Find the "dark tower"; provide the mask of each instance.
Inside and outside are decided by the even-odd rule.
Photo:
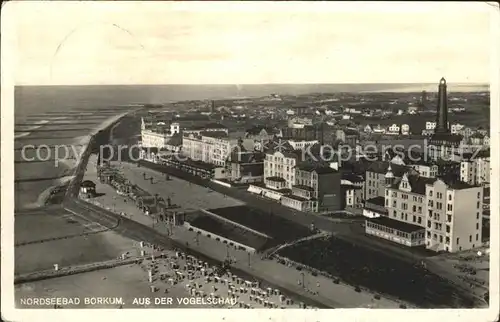
[[[448,118],[447,95],[447,89],[446,80],[442,77],[439,84],[438,93],[437,115],[436,118],[436,126],[435,133],[449,133],[448,124]]]

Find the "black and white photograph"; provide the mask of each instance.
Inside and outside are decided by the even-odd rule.
[[[397,320],[423,318],[427,320],[498,321],[499,295],[498,218],[499,48],[500,13],[498,2],[264,2],[12,1],[2,8],[2,318],[8,321],[55,320],[56,313],[69,319],[106,319],[169,319],[188,311],[193,320],[270,321]]]

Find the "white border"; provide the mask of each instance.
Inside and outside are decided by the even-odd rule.
[[[442,320],[465,321],[493,321],[498,319],[499,305],[499,215],[499,154],[498,150],[499,138],[500,77],[498,41],[500,37],[500,12],[496,3],[484,4],[491,13],[491,109],[491,157],[492,161],[491,204],[491,232],[490,309],[449,310],[445,309],[425,310],[379,310],[357,309],[313,310],[254,310],[182,309],[171,310],[167,312],[163,309],[146,310],[140,309],[112,310],[88,310],[83,309],[65,310],[15,309],[13,294],[14,249],[13,228],[13,185],[14,165],[12,152],[14,148],[13,130],[14,118],[14,78],[13,68],[16,64],[16,30],[12,28],[16,10],[16,2],[10,2],[2,5],[1,30],[1,68],[1,130],[1,202],[1,260],[2,264],[1,287],[2,297],[1,310],[2,318],[7,321],[86,321],[90,319],[115,319],[135,321],[142,320],[147,312],[147,319],[193,321],[197,320],[228,321],[254,321],[258,320],[287,321],[330,321],[334,319],[364,321],[421,321]],[[343,10],[347,11],[360,10],[396,11],[403,10],[420,11],[446,5],[445,3],[403,3],[397,2],[379,3],[302,3],[298,2],[276,3],[233,3],[196,2],[180,3],[171,3],[172,8],[176,10],[186,10],[194,7],[198,10],[247,10],[314,11]],[[102,3],[88,2],[80,2],[74,5],[102,6]],[[106,6],[120,7],[122,2],[107,2]],[[466,10],[471,3],[462,3],[461,10]],[[149,2],[139,4],[146,6],[153,6],[158,4]],[[55,2],[46,5],[60,5],[65,2]],[[38,29],[44,26],[33,26]]]

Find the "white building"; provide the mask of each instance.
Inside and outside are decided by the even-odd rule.
[[[170,140],[174,135],[179,135],[179,131],[180,131],[178,123],[173,123],[168,126],[164,124],[158,124],[155,126],[146,126],[144,119],[141,128],[141,145],[144,147],[152,147],[156,148],[161,149],[165,148]]]
[[[407,124],[402,124],[401,127],[401,134],[404,135],[409,135],[410,133],[410,126]]]
[[[426,196],[427,200],[425,213],[426,217],[426,248],[436,251],[443,250],[449,252],[454,252],[476,248],[482,245],[482,222],[483,200],[483,187],[476,187],[463,183],[456,183],[448,185],[439,179],[432,184],[426,184]]]
[[[388,130],[387,134],[400,134],[400,126],[396,124],[392,124],[388,129]]]
[[[382,127],[379,125],[377,125],[377,126],[373,128],[373,133],[376,134],[384,134],[386,133],[386,129]]]
[[[319,141],[317,140],[294,140],[292,139],[287,141],[293,148],[295,150],[301,150],[309,146],[319,143]]]
[[[450,130],[452,134],[459,134],[460,132],[464,127],[464,125],[456,123],[457,124],[453,124],[450,126]]]
[[[427,121],[425,127],[426,130],[435,130],[436,126],[436,122],[433,122]]]
[[[438,167],[436,164],[428,163],[429,164],[423,163],[419,163],[421,164],[413,164],[407,165],[412,168],[418,172],[420,176],[427,178],[436,178],[438,173]]]
[[[479,157],[471,160],[465,160],[461,162],[460,177],[461,181],[467,182],[472,185],[482,185],[490,182],[491,172],[490,157]]]
[[[264,161],[264,178],[272,177],[276,177],[284,179],[283,188],[291,189],[295,182],[295,167],[300,156],[301,155],[291,152],[285,152],[276,151],[272,152],[266,153],[266,157]]]
[[[214,132],[202,132],[201,134],[191,133],[184,134],[182,148],[182,154],[191,159],[201,161],[222,167],[226,167],[226,162],[233,148],[238,146],[238,139],[229,139],[225,132]],[[253,146],[253,140],[243,140],[243,143],[248,143],[248,145]]]

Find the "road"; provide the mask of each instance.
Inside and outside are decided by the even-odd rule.
[[[387,241],[365,235],[364,228],[361,224],[365,220],[335,220],[312,213],[308,213],[302,212],[283,206],[275,201],[251,194],[243,189],[226,187],[205,179],[191,175],[178,169],[142,160],[138,162],[140,172],[140,167],[145,167],[162,173],[166,173],[195,184],[207,187],[213,190],[244,202],[249,206],[264,212],[271,212],[276,215],[304,226],[309,227],[312,223],[317,228],[323,231],[333,233],[338,237],[356,244],[365,246],[377,251],[388,253],[403,260],[414,262],[418,262],[429,256],[430,254],[398,245]]]
[[[77,212],[88,219],[107,227],[111,226],[115,226],[114,230],[118,234],[136,241],[142,241],[160,246],[167,249],[179,249],[198,258],[209,261],[221,262],[221,258],[215,258],[211,257],[205,253],[200,253],[193,249],[193,244],[188,248],[186,245],[170,238],[160,232],[155,228],[149,227],[130,219],[77,199],[69,199],[64,202],[64,208],[72,212]],[[251,267],[246,267],[246,263],[240,262],[239,264],[233,265],[231,270],[234,270],[236,275],[251,275],[275,287],[285,289],[295,297],[302,299],[305,302],[321,308],[333,307],[339,305],[333,299],[323,298],[316,296],[313,300],[307,292],[295,291],[291,291],[293,285],[284,285],[283,281],[276,280],[264,272],[257,271]],[[118,219],[119,225],[115,225]]]

